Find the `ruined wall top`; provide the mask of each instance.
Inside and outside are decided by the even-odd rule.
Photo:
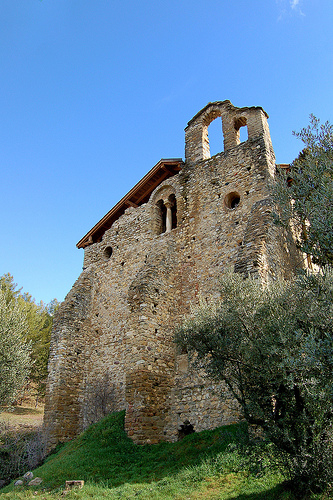
[[[261,136],[268,143],[267,146],[271,148],[271,141],[267,122],[268,114],[260,107],[249,107],[237,108],[228,100],[209,103],[190,120],[185,130],[185,158],[187,163],[193,163],[210,158],[210,151],[208,133],[208,127],[213,120],[220,117],[222,121],[222,127],[224,147],[224,152],[240,144],[240,127],[247,127],[248,135],[248,139],[256,139]]]

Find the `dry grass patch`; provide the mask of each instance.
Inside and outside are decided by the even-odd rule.
[[[6,424],[10,429],[23,431],[22,430],[26,429],[30,431],[41,427],[43,422],[44,409],[44,405],[38,405],[37,409],[34,405],[30,405],[25,402],[24,406],[16,406],[12,409],[6,408],[0,413],[0,422]]]

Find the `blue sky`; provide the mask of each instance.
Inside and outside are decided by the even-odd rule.
[[[184,129],[188,121],[210,101],[229,99],[236,106],[262,106],[270,116],[269,125],[278,164],[292,161],[303,146],[291,133],[307,125],[309,114],[313,113],[323,121],[333,121],[333,0],[170,0],[166,2],[145,0],[0,0],[0,130],[1,152],[0,174],[1,216],[0,275],[10,272],[18,284],[38,301],[63,300],[82,269],[83,251],[76,248],[76,243],[140,178],[162,158],[184,157]]]

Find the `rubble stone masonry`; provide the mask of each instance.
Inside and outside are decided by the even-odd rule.
[[[155,443],[161,440],[176,441],[182,429],[189,428],[198,431],[237,421],[240,417],[238,407],[224,386],[217,385],[189,367],[186,353],[180,353],[174,343],[174,328],[190,310],[190,305],[197,303],[199,295],[210,300],[219,298],[219,279],[228,270],[262,277],[290,276],[300,257],[284,232],[272,224],[269,184],[275,175],[275,159],[267,122],[268,115],[260,107],[236,108],[228,101],[210,103],[191,120],[185,130],[185,161],[179,173],[162,181],[151,193],[148,201],[138,206],[130,206],[104,233],[101,239],[85,246],[83,271],[57,312],[52,333],[45,413],[45,427],[50,448],[58,442],[72,439],[88,425],[104,391],[108,410],[126,410],[125,428],[129,436],[137,443]],[[221,119],[224,139],[224,151],[212,157],[209,151],[208,126],[214,119]],[[248,139],[240,144],[240,127],[247,127]]]

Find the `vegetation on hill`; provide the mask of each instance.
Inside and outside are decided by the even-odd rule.
[[[192,434],[175,443],[162,443],[155,445],[137,446],[129,439],[124,431],[124,412],[109,415],[91,427],[76,439],[60,447],[57,452],[49,456],[45,463],[34,471],[34,475],[43,478],[41,485],[33,488],[8,486],[2,490],[4,500],[33,498],[57,499],[64,488],[66,480],[85,480],[85,488],[68,493],[68,498],[85,499],[91,498],[159,500],[190,499],[228,499],[235,498],[246,500],[274,499],[295,500],[277,466],[273,446],[264,442],[258,442],[256,446],[250,442],[246,424],[238,424]]]

